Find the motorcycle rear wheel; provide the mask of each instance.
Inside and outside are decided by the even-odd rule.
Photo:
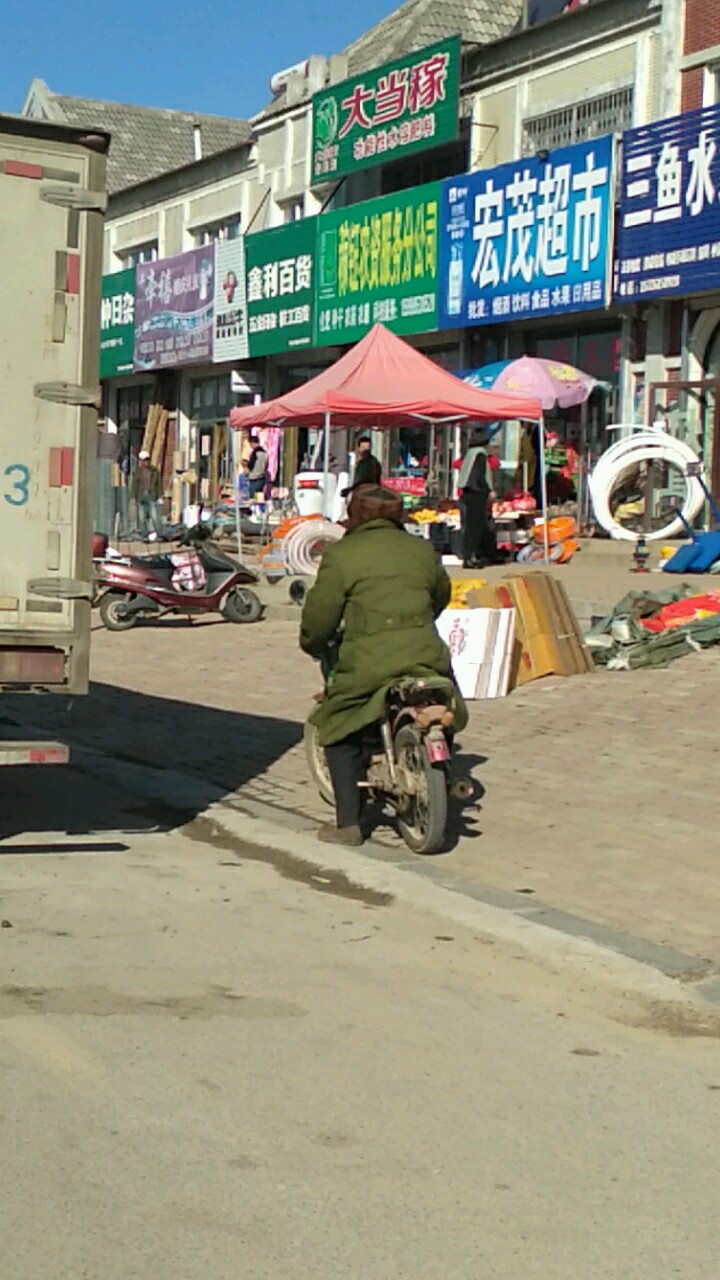
[[[263,606],[258,596],[250,588],[236,587],[229,593],[222,611],[225,618],[234,623],[251,623],[259,621],[263,612]]]
[[[131,597],[125,593],[117,591],[108,591],[101,597],[99,605],[99,612],[102,623],[109,631],[119,632],[131,629],[137,624],[139,613],[121,614]]]
[[[322,800],[329,805],[334,805],[334,793],[325,755],[324,749],[319,745],[317,728],[307,720],[304,727],[304,744],[307,762],[314,783]]]
[[[446,770],[441,766],[432,764],[428,757],[421,735],[415,725],[407,724],[400,728],[395,737],[395,750],[399,765],[412,773],[419,787],[417,792],[406,797],[406,806],[398,805],[398,819],[400,831],[404,841],[413,852],[420,854],[433,854],[440,850],[445,840],[448,809],[448,787]]]

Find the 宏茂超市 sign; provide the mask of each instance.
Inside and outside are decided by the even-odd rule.
[[[606,305],[609,282],[609,258],[612,241],[614,141],[608,137],[552,151],[548,161],[533,157],[443,182],[438,315],[441,329],[601,308]]]
[[[323,215],[319,218],[316,320],[316,345],[356,342],[374,323],[380,322],[401,335],[436,329],[438,257],[438,224],[441,184],[433,183]]]
[[[624,133],[622,187],[617,238],[615,294],[619,301],[634,301],[649,297],[697,293],[720,288],[720,106],[693,111]]]
[[[460,76],[460,37],[456,36],[320,91],[314,96],[312,107],[312,170],[314,182],[326,181],[452,140],[457,137]]]
[[[250,356],[265,355],[312,345],[316,237],[316,218],[308,218],[270,230],[249,235],[245,240],[247,308]]]
[[[118,376],[133,371],[134,326],[135,312],[135,267],[103,276],[100,318],[100,379]]]

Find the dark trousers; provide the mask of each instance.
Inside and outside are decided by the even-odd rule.
[[[488,513],[489,494],[487,490],[466,490],[463,495],[462,506],[463,558],[466,561],[477,559],[491,562],[496,556],[496,546],[493,528]]]
[[[366,776],[368,753],[365,731],[359,731],[324,749],[334,792],[336,808],[336,823],[339,828],[355,826],[359,826],[365,797],[364,789],[360,787]]]

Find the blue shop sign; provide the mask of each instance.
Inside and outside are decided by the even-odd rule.
[[[716,106],[679,115],[623,134],[622,188],[617,238],[615,296],[621,301],[695,293],[720,288],[720,107]]]
[[[440,254],[439,327],[453,328],[603,308],[608,302],[612,237],[614,139],[610,136],[553,151],[543,160],[535,157],[447,180],[443,185]]]

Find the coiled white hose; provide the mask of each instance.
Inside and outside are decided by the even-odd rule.
[[[290,530],[282,542],[282,556],[288,574],[316,576],[323,551],[328,544],[339,540],[345,533],[344,527],[319,517],[318,519],[303,521]]]
[[[691,525],[703,509],[705,498],[702,487],[695,478],[687,475],[688,464],[698,464],[698,456],[688,445],[664,432],[645,430],[620,440],[600,457],[589,479],[589,484],[596,518],[601,526],[615,539],[635,542],[642,536],[649,542],[672,538],[685,529],[680,516],[675,516],[661,529],[643,533],[624,528],[614,517],[610,508],[612,496],[619,486],[641,463],[656,461],[673,466],[681,472],[685,483],[685,495],[682,506],[683,516]]]

